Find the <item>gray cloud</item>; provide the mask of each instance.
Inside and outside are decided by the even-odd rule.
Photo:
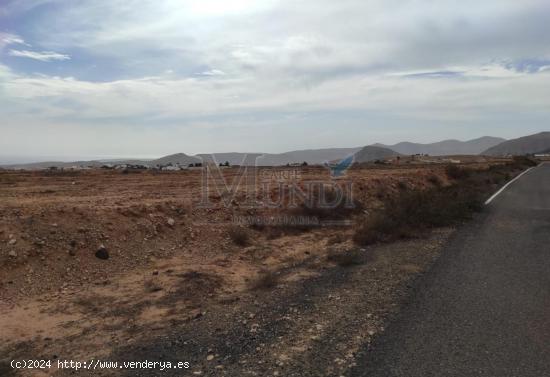
[[[10,56],[27,58],[41,61],[48,62],[53,61],[57,61],[70,60],[70,56],[53,52],[38,52],[26,50],[15,50],[11,49],[8,53]]]
[[[547,21],[550,5],[544,0],[431,1],[425,0],[260,1],[246,0],[98,0],[67,5],[62,2],[34,20],[39,26],[24,37],[42,50],[69,51],[71,55],[11,49],[9,55],[52,62],[71,59],[72,74],[59,77],[0,66],[0,97],[9,107],[14,138],[21,137],[21,129],[41,133],[36,123],[44,124],[47,130],[73,135],[76,145],[92,148],[71,127],[86,135],[96,127],[116,138],[135,127],[146,127],[149,142],[175,143],[159,135],[168,131],[181,137],[181,150],[200,152],[230,148],[247,139],[272,151],[297,148],[307,142],[297,137],[298,129],[317,129],[319,147],[331,141],[345,145],[358,139],[345,135],[359,135],[368,141],[396,142],[408,135],[427,142],[437,135],[464,138],[493,134],[512,137],[528,129],[545,128],[550,115],[550,28]],[[35,4],[48,4],[48,0],[18,2],[9,9],[11,17],[23,17]],[[99,71],[93,80],[78,73],[90,72],[96,61],[107,61],[105,72]],[[274,136],[262,142],[265,130],[273,130]],[[25,42],[13,33],[10,43]],[[514,128],[514,124],[522,124],[529,119],[525,129]],[[144,146],[135,137],[135,151]],[[223,131],[226,144],[215,137]],[[192,128],[193,138],[183,137]],[[0,110],[7,111],[7,105],[0,104]]]

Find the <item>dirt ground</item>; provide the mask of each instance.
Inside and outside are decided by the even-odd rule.
[[[221,375],[340,376],[353,366],[355,352],[383,330],[386,319],[397,310],[410,282],[432,264],[453,229],[440,229],[423,238],[360,249],[352,243],[353,217],[350,226],[320,227],[304,230],[240,227],[245,234],[242,243],[231,236],[233,216],[274,216],[276,209],[252,209],[242,207],[243,191],[227,206],[221,205],[224,198],[211,192],[214,208],[198,208],[201,197],[201,171],[161,172],[129,172],[92,170],[68,172],[0,172],[0,362],[0,375],[142,375],[182,375],[182,371],[134,370],[12,370],[8,363],[13,359],[148,361],[169,360],[190,362],[189,375]],[[361,205],[361,212],[353,216],[364,216],[386,196],[396,194],[400,190],[448,183],[442,165],[395,167],[363,167],[350,170],[345,178],[353,182],[353,196]],[[299,167],[300,182],[331,179],[325,168]],[[228,182],[239,175],[238,168],[223,170]],[[353,257],[341,259],[332,256],[353,253]],[[484,164],[471,164],[474,169]]]

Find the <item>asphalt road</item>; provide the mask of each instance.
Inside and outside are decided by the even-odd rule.
[[[537,377],[550,376],[550,163],[533,169],[511,185],[488,205],[486,212],[478,219],[457,232],[450,242],[442,257],[428,274],[421,278],[414,289],[414,296],[398,317],[376,341],[371,349],[363,353],[352,376],[388,376],[425,377],[432,376]]]

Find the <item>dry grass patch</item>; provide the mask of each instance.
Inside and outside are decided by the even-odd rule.
[[[367,245],[378,242],[391,241],[402,238],[416,237],[425,233],[425,231],[434,228],[448,226],[470,219],[474,213],[482,210],[484,200],[494,189],[494,183],[500,184],[527,167],[537,165],[533,160],[519,157],[506,164],[493,166],[486,170],[470,170],[454,165],[448,165],[445,170],[449,178],[455,180],[455,184],[450,186],[442,186],[429,176],[428,180],[435,186],[427,190],[419,190],[401,191],[398,196],[383,198],[383,209],[363,218],[355,232],[353,239],[358,245]]]
[[[455,165],[448,165],[445,169],[445,171],[448,177],[455,180],[459,180],[464,179],[469,177],[471,173],[471,171],[459,166]]]
[[[266,290],[274,288],[279,284],[280,280],[280,274],[276,272],[268,270],[261,270],[259,275],[250,285],[250,290]]]
[[[387,198],[384,202],[383,209],[370,216],[364,218],[355,233],[354,240],[357,244],[366,245],[374,243],[418,236],[428,229],[452,225],[458,222],[470,219],[473,213],[482,210],[482,192],[474,185],[468,185],[464,184],[445,187],[437,187],[427,190],[415,190],[402,192],[396,197]]]

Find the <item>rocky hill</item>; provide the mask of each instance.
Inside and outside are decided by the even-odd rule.
[[[490,156],[516,155],[520,155],[540,153],[548,152],[550,149],[550,132],[541,132],[541,133],[509,140],[486,150],[482,154]]]
[[[381,160],[393,157],[399,156],[400,154],[390,149],[377,146],[367,146],[363,148],[354,155],[354,163],[360,163],[371,162],[377,160]]]
[[[425,144],[406,142],[402,142],[394,145],[374,144],[377,146],[390,149],[405,155],[426,154],[433,156],[460,155],[476,155],[481,153],[484,151],[505,141],[505,139],[496,137],[485,136],[483,137],[467,141],[451,140],[445,140],[440,142]]]

